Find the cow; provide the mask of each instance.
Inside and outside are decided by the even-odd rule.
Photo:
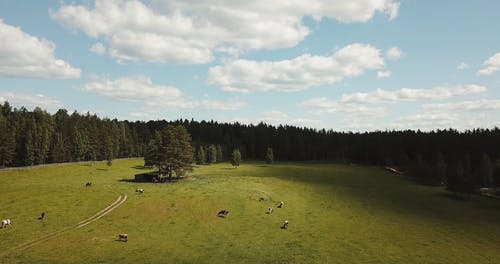
[[[288,228],[288,224],[289,224],[288,220],[285,220],[283,225],[282,228],[283,229],[287,229]]]
[[[42,212],[40,217],[37,219],[41,220],[44,220],[45,218],[45,212]]]
[[[268,214],[272,214],[273,213],[273,209],[274,208],[270,207],[268,209]]]
[[[284,206],[284,202],[282,201],[278,204],[278,208],[282,208]]]
[[[128,234],[124,233],[120,233],[119,235],[118,233],[118,237],[119,241],[127,242],[128,240]]]
[[[229,211],[224,209],[224,210],[219,211],[218,216],[221,217],[227,217],[227,216],[229,213]]]
[[[91,187],[92,186],[92,182],[87,182],[85,186],[87,187]]]
[[[2,229],[8,227],[6,226],[11,226],[11,220],[9,219],[4,219],[3,221],[2,219],[1,227]]]
[[[140,188],[142,189],[136,189],[136,191],[135,192],[139,194],[143,194],[144,193],[144,189]]]

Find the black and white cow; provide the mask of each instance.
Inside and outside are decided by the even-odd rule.
[[[229,211],[224,209],[224,210],[219,211],[218,216],[221,217],[227,217],[227,216],[229,213]]]
[[[274,208],[270,207],[268,209],[268,214],[272,214],[273,213],[273,209]]]
[[[145,193],[144,192],[144,189],[140,188],[142,189],[136,189],[136,191],[134,192],[141,194]]]
[[[118,234],[118,238],[120,241],[127,242],[128,240],[128,234],[124,233],[120,233],[122,234]]]
[[[8,227],[6,226],[11,226],[11,220],[9,219],[4,219],[3,221],[2,219],[1,226],[2,229]]]
[[[278,208],[282,208],[284,206],[284,202],[281,201],[278,205]]]

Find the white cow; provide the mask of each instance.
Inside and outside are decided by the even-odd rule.
[[[140,188],[142,189],[136,189],[136,192],[140,194],[143,194],[144,193],[144,189]]]
[[[2,220],[1,228],[3,228],[1,229],[8,227],[6,226],[11,226],[11,220],[9,219],[6,219]]]

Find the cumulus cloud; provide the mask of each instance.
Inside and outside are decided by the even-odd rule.
[[[268,124],[277,126],[282,125],[289,125],[301,127],[324,128],[325,126],[324,122],[318,119],[302,118],[293,118],[289,117],[286,113],[279,111],[275,110],[261,113],[261,117],[258,119],[256,123],[263,122]]]
[[[382,116],[386,114],[386,109],[383,107],[376,107],[357,104],[344,102],[324,97],[316,98],[309,99],[301,103],[300,105],[307,108],[311,109],[310,113],[321,115],[323,114],[342,113],[353,114],[359,116]]]
[[[356,43],[347,46],[339,50],[330,56],[315,56],[307,54],[289,60],[277,61],[256,61],[239,59],[227,61],[221,66],[211,67],[208,72],[207,82],[208,84],[220,86],[224,91],[244,93],[258,91],[269,91],[273,90],[286,91],[297,91],[307,89],[311,87],[326,84],[332,84],[340,81],[346,77],[353,77],[361,75],[365,70],[374,70],[382,68],[385,64],[379,50],[369,45]]]
[[[24,106],[24,107],[32,109],[36,107],[41,107],[39,108],[45,109],[51,112],[54,112],[63,107],[63,104],[59,98],[54,97],[46,96],[42,94],[32,94],[12,92],[0,92],[0,102],[8,101],[12,105],[16,107],[20,107]]]
[[[89,52],[90,51],[97,54],[101,55],[105,53],[106,51],[106,49],[102,43],[99,42],[94,44],[89,48]]]
[[[111,79],[107,77],[102,77],[96,78],[90,82],[80,87],[81,90],[112,99],[133,102],[138,102],[151,107],[159,107],[167,109],[190,108],[195,108],[199,107],[207,109],[222,110],[236,110],[246,106],[245,102],[234,100],[229,101],[211,100],[207,99],[200,101],[185,98],[181,90],[177,87],[171,86],[156,85],[148,78],[144,76],[128,76],[115,79]]]
[[[480,75],[490,75],[500,70],[500,52],[498,53],[497,53],[484,62],[482,67],[478,72],[477,74]]]
[[[320,115],[324,114],[341,113],[351,114],[357,116],[384,116],[388,112],[384,104],[390,103],[407,102],[412,102],[420,100],[435,100],[480,93],[487,91],[487,87],[471,84],[467,85],[461,85],[453,87],[435,87],[427,89],[418,89],[404,88],[392,91],[382,89],[378,89],[373,92],[365,93],[358,92],[356,93],[343,94],[339,99],[331,99],[324,97],[308,99],[300,104],[300,105],[309,109],[311,113]],[[378,104],[383,106],[375,105]]]
[[[471,101],[455,102],[450,103],[430,104],[426,104],[422,106],[423,110],[430,112],[440,112],[445,111],[454,112],[463,111],[461,112],[476,111],[485,111],[500,110],[500,100],[490,99],[482,99],[480,100]]]
[[[50,78],[64,79],[80,78],[80,69],[75,68],[66,62],[55,57],[54,53],[55,47],[54,43],[44,39],[40,39],[24,32],[18,27],[11,26],[5,23],[0,18],[0,76],[15,77]]]
[[[303,18],[309,16],[319,21],[324,18],[334,19],[344,23],[369,21],[377,12],[388,14],[391,20],[397,16],[399,3],[388,0],[364,0],[340,1],[314,0],[306,2],[297,0],[287,1],[274,1],[258,0],[254,1],[230,0],[207,1],[201,0],[185,1],[181,0],[165,1],[154,0],[147,3],[135,0],[97,0],[91,5],[62,4],[57,10],[50,12],[51,18],[71,29],[83,32],[91,38],[104,37],[108,42],[110,56],[118,60],[142,60],[151,62],[196,64],[209,62],[213,60],[217,51],[234,55],[250,50],[273,49],[292,47],[296,45],[310,33],[310,29],[304,25]]]
[[[466,85],[460,85],[452,87],[441,86],[425,89],[402,88],[402,89],[390,91],[391,90],[377,89],[373,92],[367,93],[361,93],[361,92],[346,94],[342,95],[340,102],[345,103],[380,103],[414,101],[426,99],[436,100],[437,99],[442,99],[459,96],[482,93],[487,91],[487,87],[473,84],[468,84]]]
[[[377,77],[380,78],[387,78],[391,76],[392,75],[391,71],[378,71],[377,73]]]
[[[401,58],[404,54],[402,50],[400,48],[396,47],[392,47],[386,51],[386,58],[392,60],[397,60]]]
[[[469,66],[469,65],[463,62],[461,63],[457,66],[457,70],[464,70],[470,67]]]

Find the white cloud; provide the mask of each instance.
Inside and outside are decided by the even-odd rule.
[[[378,71],[377,73],[377,77],[380,78],[387,78],[391,76],[392,75],[391,71]]]
[[[309,112],[313,114],[321,115],[326,114],[341,113],[345,113],[354,115],[359,116],[371,116],[373,117],[378,116],[382,116],[386,114],[386,109],[382,107],[376,107],[368,106],[357,104],[342,102],[324,97],[319,98],[315,98],[309,99],[301,103],[300,105],[307,108],[311,109]]]
[[[367,93],[357,92],[359,93],[343,94],[340,100],[343,103],[376,103],[399,102],[417,101],[418,100],[429,99],[434,100],[466,95],[482,93],[487,91],[487,88],[483,86],[472,84],[460,85],[452,87],[440,86],[427,89],[423,89],[403,88],[398,90],[390,91],[391,90],[378,89],[373,92]]]
[[[237,101],[228,101],[210,100],[206,99],[208,100],[202,100],[200,103],[202,107],[207,109],[222,110],[237,110],[247,106],[247,102]]]
[[[97,54],[101,55],[105,53],[106,51],[106,49],[102,43],[98,42],[94,44],[89,48],[89,52],[90,51]]]
[[[378,89],[373,92],[365,93],[358,92],[356,93],[344,94],[338,99],[331,99],[324,97],[308,99],[301,103],[300,105],[309,109],[309,113],[320,115],[338,113],[348,114],[352,117],[381,117],[387,115],[388,111],[386,107],[386,103],[411,102],[422,100],[435,100],[480,93],[487,91],[487,87],[471,84],[469,85],[461,85],[453,87],[435,87],[428,89],[418,89],[404,88],[392,91],[382,89]]]
[[[392,47],[386,51],[386,58],[392,60],[397,60],[404,56],[404,54],[402,50],[400,48],[396,47]]]
[[[353,77],[361,75],[366,70],[373,70],[382,68],[385,64],[379,50],[369,45],[356,43],[347,46],[339,50],[330,56],[315,56],[307,54],[289,60],[277,61],[255,61],[238,59],[225,62],[222,66],[211,67],[208,72],[207,84],[220,86],[223,90],[233,92],[245,92],[279,90],[282,91],[297,91],[324,84],[332,84],[340,81],[346,77]]]
[[[459,123],[460,118],[456,114],[444,113],[425,113],[421,114],[411,115],[400,118],[390,125],[391,128],[398,129],[411,129],[418,130],[416,129],[427,130],[444,129],[448,128],[457,127],[456,124]]]
[[[461,63],[457,66],[457,70],[464,70],[470,67],[469,66],[469,65],[463,62]]]
[[[305,118],[291,118],[285,113],[279,111],[273,110],[275,111],[270,111],[261,113],[261,117],[255,123],[263,122],[272,125],[276,126],[283,125],[289,125],[301,127],[323,128],[326,126],[322,120]]]
[[[500,70],[500,52],[498,53],[497,53],[491,57],[483,63],[483,67],[479,70],[477,74],[480,75],[490,75]]]
[[[63,105],[59,98],[54,97],[50,97],[40,94],[31,94],[11,92],[0,92],[0,102],[8,101],[12,105],[16,107],[20,107],[24,106],[24,107],[32,109],[36,107],[40,107],[42,109],[52,112],[54,112],[63,107]]]
[[[462,111],[460,112],[471,111],[485,111],[500,110],[500,100],[490,99],[482,99],[480,100],[471,101],[455,102],[451,103],[431,104],[426,104],[422,106],[423,110],[430,112],[440,112],[444,111],[457,112]]]
[[[80,69],[74,68],[66,62],[56,58],[54,54],[55,46],[52,42],[32,36],[22,31],[19,27],[15,27],[7,24],[0,19],[0,76],[15,77],[52,78],[65,79],[76,78],[80,78]]]
[[[80,87],[81,90],[97,94],[97,95],[117,100],[133,102],[138,102],[148,106],[164,109],[193,108],[202,107],[200,108],[219,110],[236,110],[246,106],[245,102],[234,100],[226,101],[205,99],[201,101],[193,100],[184,97],[182,91],[176,87],[170,86],[155,85],[150,79],[144,76],[128,76],[115,79],[104,77],[96,78],[92,81]]]
[[[234,0],[221,0],[213,1],[195,0],[187,1],[181,0],[163,1],[155,0],[145,3],[135,0],[126,1],[118,0],[96,0],[93,5],[80,5],[62,4],[60,8],[50,12],[51,18],[71,29],[83,32],[91,38],[104,37],[108,42],[110,56],[118,60],[142,60],[151,62],[196,64],[210,62],[215,57],[214,53],[219,52],[229,53],[233,56],[249,50],[275,49],[295,46],[310,33],[310,29],[303,24],[303,17],[310,16],[317,20],[328,18],[337,20],[344,23],[365,22],[373,18],[376,12],[387,13],[391,20],[397,16],[399,3],[388,0],[354,0],[350,1],[314,0],[306,2],[300,0],[284,1],[274,1],[258,0],[254,1]]]

